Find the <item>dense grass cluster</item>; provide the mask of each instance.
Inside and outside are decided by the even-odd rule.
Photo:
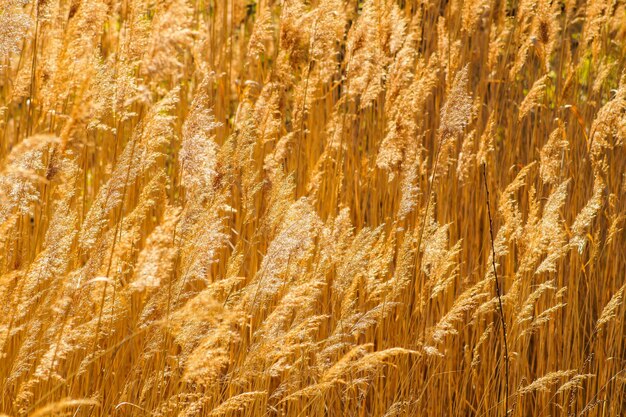
[[[626,231],[626,1],[614,0],[0,0],[0,416],[402,416],[620,416],[626,414]]]

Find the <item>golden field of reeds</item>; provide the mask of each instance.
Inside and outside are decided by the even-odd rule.
[[[626,0],[0,0],[0,416],[206,416],[294,417],[355,416],[625,417],[626,411]]]

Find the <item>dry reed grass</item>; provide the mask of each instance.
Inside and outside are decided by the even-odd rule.
[[[626,5],[625,1],[483,0],[0,0],[0,414],[13,417],[58,415],[79,416],[618,416],[626,414],[626,282]]]

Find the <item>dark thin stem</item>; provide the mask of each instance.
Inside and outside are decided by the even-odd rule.
[[[489,189],[487,183],[486,163],[483,163],[483,176],[486,193],[487,206],[489,222],[490,241],[492,253],[492,265],[495,278],[495,284],[498,301],[499,311],[502,327],[502,334],[504,349],[505,371],[505,416],[508,416],[508,404],[509,382],[509,361],[506,326],[502,303],[500,285],[499,283],[495,261],[496,254],[495,253],[492,218],[490,207],[490,202]]]

